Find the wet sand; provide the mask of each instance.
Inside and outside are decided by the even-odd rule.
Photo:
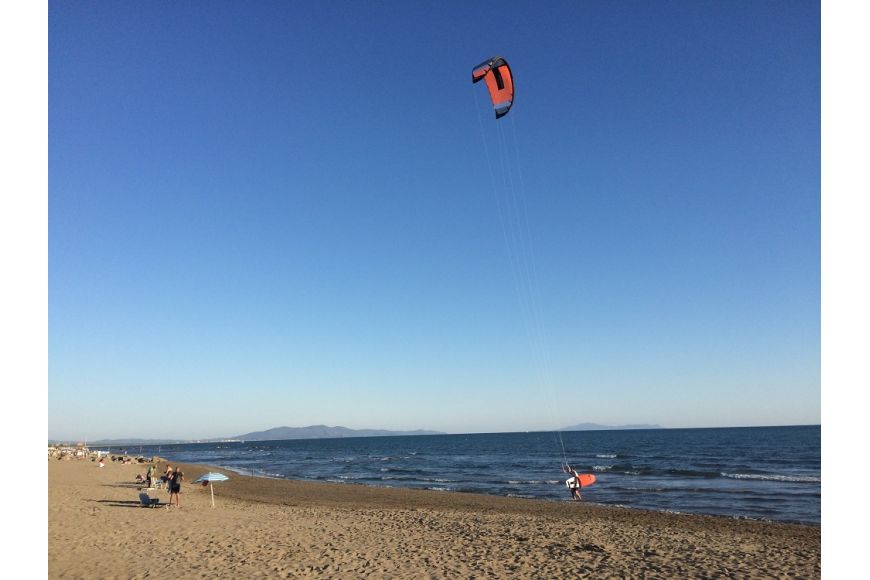
[[[504,576],[546,578],[580,576],[668,578],[681,577],[782,577],[819,578],[820,574],[820,526],[761,522],[718,517],[660,513],[571,502],[555,502],[447,492],[409,490],[257,478],[199,465],[182,465],[186,481],[182,488],[181,508],[140,508],[135,474],[145,474],[146,465],[109,463],[102,469],[89,460],[48,460],[48,569],[50,578],[144,578],[167,574],[173,577],[273,577],[474,578]],[[205,471],[223,472],[231,480],[214,484],[216,508],[212,508],[208,488],[190,483]],[[166,489],[148,491],[163,504],[170,498]],[[161,474],[167,463],[156,464]]]

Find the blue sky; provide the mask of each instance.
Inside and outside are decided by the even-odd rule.
[[[49,3],[49,315],[48,421],[50,438],[225,436],[281,425],[338,424],[350,427],[428,428],[454,432],[549,429],[578,422],[657,423],[668,427],[820,423],[820,117],[819,6],[813,2],[686,2],[583,3],[411,3]],[[538,289],[535,300],[544,346],[530,343],[523,293],[516,290],[486,157],[499,134],[504,137],[525,200]],[[481,85],[470,85],[470,68],[497,53],[512,63],[517,89],[515,108],[496,126]]]

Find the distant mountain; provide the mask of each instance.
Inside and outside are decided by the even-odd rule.
[[[311,439],[357,437],[395,436],[408,435],[427,435],[446,434],[442,432],[426,430],[400,431],[369,429],[352,429],[340,426],[331,427],[324,425],[315,425],[306,427],[280,427],[239,435],[232,438],[248,441],[299,439]]]
[[[562,431],[582,431],[605,430],[625,430],[648,429],[662,429],[662,427],[658,425],[648,424],[634,424],[615,426],[602,425],[594,423],[589,423],[587,422],[563,428]]]
[[[121,447],[146,446],[197,443],[211,443],[237,441],[255,441],[297,439],[341,438],[354,437],[396,436],[407,435],[438,435],[447,433],[436,431],[426,430],[398,431],[367,429],[357,430],[339,426],[331,427],[324,425],[316,425],[305,427],[280,427],[231,437],[196,439],[160,439],[126,438],[104,439],[86,442],[89,447]],[[53,440],[48,440],[49,444],[73,444],[77,442]]]

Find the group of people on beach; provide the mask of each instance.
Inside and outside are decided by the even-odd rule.
[[[175,499],[175,505],[180,508],[180,501],[181,485],[184,480],[184,475],[180,467],[175,469],[169,464],[160,479],[168,489],[170,495],[169,500],[169,505],[172,505],[173,496]],[[149,477],[156,473],[156,468],[152,465],[149,471]]]
[[[184,480],[184,475],[180,467],[174,469],[171,465],[168,465],[163,475],[157,478],[157,467],[152,463],[148,468],[145,475],[137,474],[136,479],[136,483],[145,485],[149,488],[153,488],[158,480],[165,486],[170,495],[168,504],[172,506],[173,498],[175,498],[175,506],[180,507],[180,502],[181,484]]]

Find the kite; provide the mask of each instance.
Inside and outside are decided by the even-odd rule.
[[[511,70],[505,59],[501,57],[493,57],[473,68],[472,73],[472,82],[476,83],[483,79],[489,91],[495,113],[496,119],[503,117],[510,111],[514,100],[514,85]]]

